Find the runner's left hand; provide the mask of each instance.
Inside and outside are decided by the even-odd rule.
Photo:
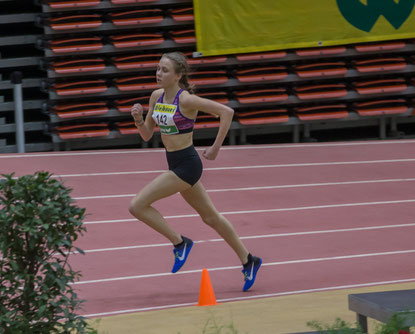
[[[202,154],[203,157],[208,160],[212,160],[216,159],[217,156],[219,152],[219,149],[217,149],[212,146],[213,147],[210,147],[206,148]]]

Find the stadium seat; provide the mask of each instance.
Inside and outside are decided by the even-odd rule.
[[[136,135],[139,133],[134,121],[120,121],[115,123],[115,126],[119,132],[123,135],[132,135],[132,134]],[[155,126],[154,130],[155,132],[159,132],[159,128]]]
[[[96,137],[104,137],[109,135],[110,131],[108,127],[108,124],[104,123],[92,123],[90,124],[67,125],[61,126],[55,126],[54,132],[58,135],[60,139],[64,140],[73,139],[89,138]]]
[[[286,67],[282,66],[271,66],[267,67],[258,67],[246,69],[241,69],[236,71],[236,77],[239,81],[244,83],[251,82],[269,81],[274,80],[278,80],[285,79],[288,75]]]
[[[124,78],[120,78],[114,79],[115,84],[119,91],[126,91],[147,90],[156,89],[158,86],[154,75],[150,75],[152,76],[137,76]]]
[[[51,88],[55,91],[57,95],[61,96],[74,95],[81,95],[102,93],[106,91],[108,88],[106,84],[105,80],[97,79],[99,80],[78,81],[58,83],[53,84]]]
[[[114,13],[110,13],[109,17],[112,23],[116,26],[138,25],[143,24],[159,23],[164,20],[163,13],[161,9],[146,9],[140,10],[129,11]]]
[[[195,122],[194,127],[196,129],[211,128],[215,128],[219,127],[220,123],[220,120],[214,116],[209,114],[199,113]]]
[[[259,60],[257,61],[266,60],[280,59],[286,57],[287,53],[286,51],[277,51],[273,52],[266,52],[254,53],[240,54],[236,55],[236,59],[239,61],[252,61]]]
[[[145,46],[158,45],[164,43],[164,36],[160,33],[150,33],[146,34],[136,34],[116,35],[110,36],[110,40],[114,47],[119,48],[125,48],[132,47]]]
[[[304,78],[316,77],[337,76],[345,76],[347,72],[347,67],[345,63],[346,62],[338,61],[336,62],[326,62],[307,64],[302,64],[294,66],[295,71],[299,77]]]
[[[192,66],[192,65],[211,64],[222,64],[226,63],[227,59],[228,59],[227,56],[219,56],[203,57],[199,57],[193,58],[193,56],[191,52],[186,52],[188,53],[184,53],[187,58],[187,60],[188,64]]]
[[[172,9],[171,11],[171,15],[174,20],[180,22],[191,21],[195,20],[194,19],[193,7],[185,7],[187,8]]]
[[[139,134],[137,127],[135,125],[134,121],[119,121],[121,122],[116,122],[115,125],[118,131],[123,135]]]
[[[210,92],[198,93],[197,95],[200,97],[206,98],[223,104],[227,104],[229,103],[229,99],[227,93],[222,91],[223,92]]]
[[[346,52],[346,47],[344,46],[337,46],[333,47],[325,47],[317,48],[303,49],[295,50],[296,55],[303,57],[315,57],[327,55],[333,55],[342,54]]]
[[[337,83],[335,84],[315,84],[302,86],[298,86],[294,88],[295,93],[300,100],[317,99],[338,98],[347,96],[348,91],[345,84],[341,83]]]
[[[226,75],[226,71],[220,70],[215,71],[211,71],[207,70],[208,71],[199,71],[193,72],[189,74],[189,82],[197,86],[209,85],[222,84],[227,82],[228,81],[228,77]]]
[[[56,30],[84,29],[96,28],[102,25],[103,22],[101,16],[97,14],[85,14],[83,15],[69,15],[57,17],[53,17],[46,20],[51,29]]]
[[[131,109],[134,104],[139,103],[143,106],[144,109],[148,109],[148,107],[150,96],[145,95],[147,96],[143,96],[125,99],[118,99],[114,101],[115,106],[119,112],[124,113],[130,113]]]
[[[121,56],[112,58],[112,62],[117,67],[115,68],[123,70],[127,69],[150,68],[156,68],[162,55],[163,54],[138,54],[140,55]]]
[[[69,74],[76,73],[93,72],[100,71],[104,70],[106,66],[104,60],[100,58],[95,58],[93,59],[79,59],[75,60],[57,61],[54,62],[50,65],[53,71],[54,71],[58,74]]]
[[[100,4],[101,0],[50,0],[46,2],[48,6],[53,9],[63,9],[72,8],[74,9],[86,7],[92,7],[96,6]]]
[[[288,94],[285,88],[272,88],[270,89],[264,89],[254,90],[250,89],[246,90],[236,91],[233,92],[235,95],[238,102],[242,104],[265,103],[281,101],[288,99]]]
[[[354,66],[359,72],[364,73],[370,72],[393,71],[402,70],[406,68],[407,64],[405,58],[401,57],[391,57],[387,58],[380,58],[365,60],[354,60]]]
[[[314,106],[298,107],[294,108],[294,114],[302,121],[326,120],[331,119],[339,119],[348,117],[349,114],[347,106],[344,104],[337,104],[333,105],[320,105]]]
[[[240,124],[245,125],[254,125],[267,124],[280,123],[284,123],[289,121],[289,116],[286,109],[265,109],[267,110],[244,111],[239,111],[237,114],[237,119]]]
[[[73,53],[94,51],[102,49],[103,47],[102,37],[83,37],[81,38],[69,38],[52,40],[47,43],[51,50],[55,53]]]
[[[190,30],[186,30],[172,31],[170,32],[173,39],[177,44],[185,44],[196,43],[195,30],[193,29],[188,29]]]
[[[407,45],[404,41],[385,41],[387,42],[374,43],[370,43],[358,44],[354,46],[355,50],[359,52],[371,52],[389,50],[398,50],[403,48]]]
[[[76,118],[95,116],[99,115],[103,115],[107,113],[109,109],[108,108],[106,102],[89,102],[91,103],[83,102],[73,103],[59,104],[52,107],[49,111],[55,114],[61,119]]]
[[[394,79],[390,79],[372,80],[356,82],[353,84],[357,92],[362,95],[367,94],[377,94],[382,93],[401,92],[407,90],[407,85],[405,79],[401,78],[396,78]]]
[[[149,2],[156,2],[160,0],[110,0],[112,4],[118,5],[122,5],[127,4],[127,5],[132,4],[137,4]]]
[[[405,99],[386,99],[384,100],[379,100],[364,102],[356,102],[353,106],[355,111],[361,116],[373,116],[388,115],[401,114],[407,112],[409,108],[408,109],[407,103]]]

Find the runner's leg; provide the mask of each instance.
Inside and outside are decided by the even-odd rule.
[[[243,264],[247,262],[247,258],[249,253],[237,234],[231,223],[222,215],[218,212],[207,193],[204,187],[199,180],[193,187],[181,191],[181,194],[186,201],[198,212],[204,222],[211,227],[228,243],[238,256]]]
[[[143,188],[132,200],[129,207],[130,213],[138,219],[146,224],[167,238],[175,245],[182,242],[181,235],[172,229],[172,228],[158,211],[152,205],[155,201],[172,195],[190,188],[189,184],[180,179],[177,175],[170,171],[167,171],[157,177]]]

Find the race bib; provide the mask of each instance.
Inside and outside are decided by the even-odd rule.
[[[160,103],[156,103],[152,116],[154,120],[160,129],[160,133],[166,135],[175,134],[180,133],[174,121],[173,117],[177,109],[177,105],[165,104]]]

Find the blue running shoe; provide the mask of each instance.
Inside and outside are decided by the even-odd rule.
[[[245,285],[244,283],[243,291],[247,291],[250,287],[251,288],[255,281],[257,272],[259,269],[262,263],[262,259],[258,257],[252,256],[252,261],[251,261],[246,265],[244,265],[242,272],[244,275]]]
[[[172,273],[176,273],[183,266],[186,261],[191,249],[192,249],[193,244],[192,240],[182,236],[183,242],[180,246],[173,248],[173,252],[175,256],[175,262],[172,271]]]

